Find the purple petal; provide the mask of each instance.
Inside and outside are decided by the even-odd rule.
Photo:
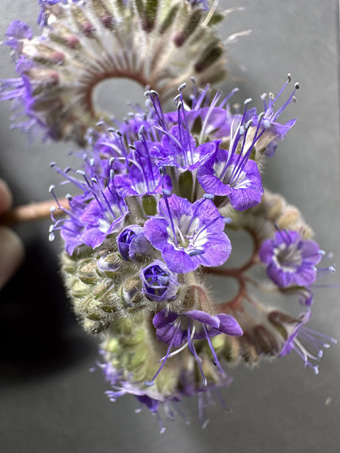
[[[242,329],[234,317],[231,316],[226,314],[219,314],[215,316],[220,320],[220,323],[219,330],[224,333],[231,336],[239,336],[243,335],[243,333]]]
[[[168,267],[171,271],[179,273],[187,273],[195,270],[199,267],[200,263],[199,256],[194,256],[190,257],[185,251],[180,250],[176,250],[174,246],[168,243],[162,250],[162,256]]]
[[[168,225],[168,221],[164,219],[153,217],[146,222],[144,226],[144,232],[145,236],[157,250],[161,250],[168,245],[168,234],[167,229]]]

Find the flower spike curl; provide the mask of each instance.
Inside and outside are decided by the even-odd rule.
[[[100,111],[94,100],[95,89],[102,81],[112,78],[125,78],[137,82],[142,88],[149,87],[158,91],[163,100],[173,95],[178,85],[191,76],[195,77],[200,86],[223,79],[225,75],[225,51],[215,33],[215,24],[225,16],[209,6],[209,2],[168,1],[130,0],[126,1],[104,0],[39,0],[41,10],[38,21],[42,28],[41,36],[35,36],[26,24],[15,20],[8,28],[5,43],[11,48],[16,62],[16,71],[20,77],[1,81],[3,90],[0,100],[13,100],[18,115],[25,115],[29,119],[16,125],[25,131],[37,127],[43,129],[45,136],[57,140],[75,140],[83,146],[86,142],[85,136],[88,129],[96,127],[96,123],[103,118],[109,120],[110,115]]]

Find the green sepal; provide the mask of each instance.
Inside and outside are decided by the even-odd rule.
[[[157,203],[155,199],[152,195],[144,195],[142,198],[143,209],[146,215],[151,216],[152,216],[156,215],[157,211]]]
[[[214,41],[208,45],[201,55],[199,60],[195,63],[194,67],[196,72],[199,73],[204,71],[210,66],[215,63],[216,60],[220,58],[223,54],[224,50],[220,43],[218,41]]]
[[[175,19],[179,8],[178,5],[175,5],[175,6],[171,8],[164,20],[159,28],[159,33],[162,34],[172,25]]]
[[[195,10],[190,16],[188,20],[182,30],[175,36],[174,41],[174,42],[177,47],[181,47],[194,32],[200,23],[202,15],[202,14],[201,10]]]
[[[192,135],[196,135],[199,136],[201,132],[202,128],[202,119],[199,115],[195,120],[192,127],[191,132]]]
[[[189,202],[190,201],[192,200],[193,182],[193,178],[192,174],[193,173],[188,170],[184,172],[179,176],[179,188],[180,196],[184,198],[187,198]]]
[[[224,20],[225,16],[224,14],[219,12],[215,12],[209,21],[207,25],[212,27],[218,24],[222,21]]]
[[[158,7],[158,0],[146,0],[145,8],[144,21],[144,27],[143,27],[146,32],[150,32],[154,28]]]

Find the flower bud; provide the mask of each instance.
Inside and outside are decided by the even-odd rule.
[[[144,268],[141,269],[142,291],[148,299],[157,302],[163,302],[175,299],[179,288],[179,284],[177,279],[177,275],[169,270],[164,262],[156,260]]]
[[[136,225],[130,225],[122,230],[116,239],[119,251],[121,255],[125,260],[138,261],[142,259],[147,255],[151,248],[150,244],[144,235],[143,227]]]

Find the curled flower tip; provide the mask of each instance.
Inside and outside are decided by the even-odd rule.
[[[18,113],[28,117],[28,121],[17,123],[23,129],[42,128],[46,136],[54,140],[74,140],[84,145],[89,128],[102,128],[101,120],[110,116],[100,111],[100,106],[96,105],[93,93],[98,85],[107,79],[124,78],[135,81],[143,87],[150,87],[158,92],[161,99],[167,99],[175,94],[177,86],[183,84],[190,75],[194,75],[199,85],[204,85],[208,79],[217,82],[225,77],[225,48],[217,37],[215,24],[223,17],[205,1],[198,2],[141,1],[87,0],[39,0],[41,10],[38,21],[42,29],[41,36],[35,36],[27,25],[20,21],[12,22],[7,31],[5,44],[14,50],[18,79],[3,80],[4,91],[1,96],[1,100],[13,100]]]

